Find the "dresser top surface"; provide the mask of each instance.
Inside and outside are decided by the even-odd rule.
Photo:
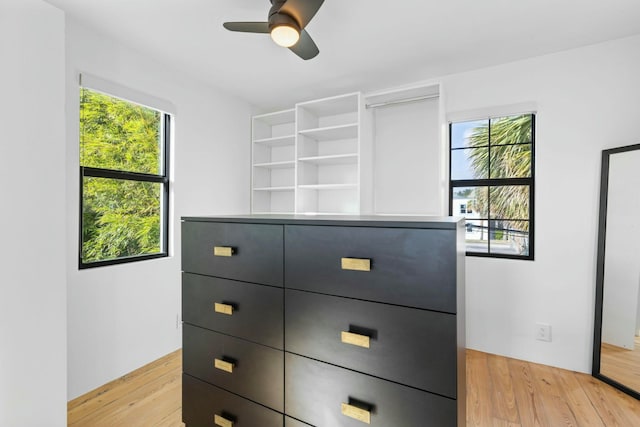
[[[362,215],[231,215],[229,216],[188,216],[182,217],[182,221],[208,222],[221,222],[265,224],[312,225],[378,227],[415,228],[448,229],[454,229],[464,224],[464,219],[457,217],[413,216]]]

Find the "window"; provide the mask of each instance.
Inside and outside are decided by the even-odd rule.
[[[466,214],[467,212],[466,208],[466,204],[464,203],[463,202],[460,206],[460,214]]]
[[[534,251],[534,164],[535,114],[526,114],[471,121],[450,123],[450,215],[454,215],[452,206],[461,206],[460,212],[466,219],[466,235],[467,255],[523,259],[533,259]],[[462,212],[464,204],[466,212]]]
[[[169,191],[168,162],[168,143],[170,132],[170,115],[153,109],[90,89],[82,86],[80,93],[80,243],[79,268],[86,268],[167,256]]]

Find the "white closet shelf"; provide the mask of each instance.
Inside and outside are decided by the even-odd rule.
[[[256,167],[268,169],[281,169],[294,168],[295,166],[295,161],[291,160],[292,161],[281,161],[275,162],[257,163],[252,166]]]
[[[335,140],[357,138],[358,134],[358,123],[347,124],[300,130],[297,132],[301,135],[303,135],[318,141]]]
[[[283,136],[279,136],[259,139],[254,140],[253,143],[271,147],[282,146],[291,146],[295,144],[295,135],[287,135]]]
[[[295,109],[288,109],[286,110],[279,111],[258,115],[253,117],[255,121],[259,121],[268,125],[271,126],[295,122]]]
[[[340,190],[355,189],[359,186],[356,184],[352,184],[346,183],[344,184],[310,184],[300,185],[297,187],[301,189],[316,190]]]
[[[269,191],[273,192],[282,191],[291,191],[295,190],[295,186],[281,186],[277,187],[265,187],[253,188],[253,191]]]
[[[355,92],[322,99],[296,103],[294,108],[252,117],[251,126],[251,207],[252,213],[266,214],[294,214],[313,211],[319,214],[355,214],[361,210],[361,182],[366,182],[369,164],[359,165],[363,158],[362,145],[366,145],[364,161],[369,162],[368,134],[369,126],[363,126],[363,102],[360,92]]]
[[[298,159],[299,161],[304,162],[312,163],[320,165],[328,165],[351,164],[356,164],[358,161],[358,154],[347,154],[329,155],[321,156],[303,157]]]
[[[359,98],[358,93],[351,93],[347,94],[320,99],[303,102],[297,104],[300,108],[316,116],[325,116],[343,114],[357,111],[359,106]]]

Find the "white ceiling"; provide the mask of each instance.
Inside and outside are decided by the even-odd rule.
[[[222,28],[224,21],[265,21],[270,4],[269,0],[47,0],[84,24],[189,75],[240,96],[261,108],[278,108],[290,106],[299,101],[357,90],[367,91],[400,85],[453,73],[563,50],[640,33],[640,0],[326,0],[307,28],[321,51],[315,59],[303,61],[286,49],[276,46],[268,35],[232,33]]]

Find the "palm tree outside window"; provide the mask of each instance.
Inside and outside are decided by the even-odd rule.
[[[454,215],[453,206],[465,206],[464,212],[459,212],[466,220],[466,233],[467,255],[523,259],[532,260],[534,255],[534,168],[535,114],[522,114],[510,116],[450,123],[450,195],[449,214]]]

